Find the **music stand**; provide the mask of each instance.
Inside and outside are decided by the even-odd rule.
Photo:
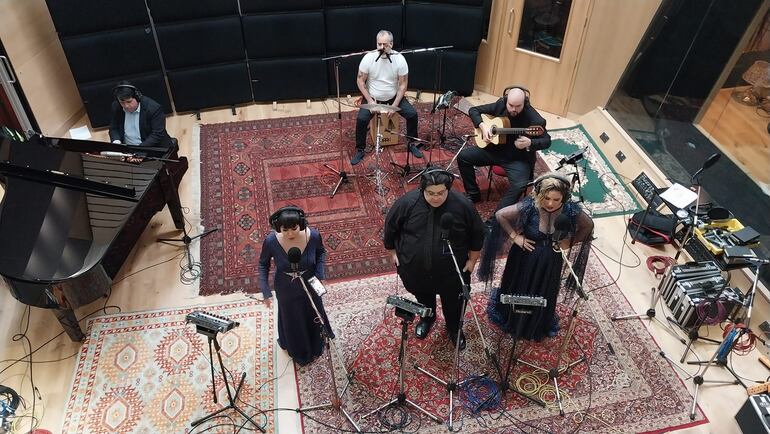
[[[212,346],[215,348],[223,379],[228,399],[228,405],[192,422],[191,427],[195,427],[218,416],[219,414],[231,409],[239,413],[250,423],[265,434],[265,429],[257,423],[237,405],[240,392],[247,374],[243,371],[237,387],[235,388],[234,395],[231,391],[227,376],[227,371],[223,363],[221,355],[221,348],[216,338],[217,334],[219,330],[207,327],[202,324],[196,324],[196,331],[206,336],[208,340],[210,369],[212,377],[212,394],[214,403],[218,403],[216,390]]]
[[[329,197],[334,198],[340,187],[344,183],[348,183],[350,177],[354,177],[358,175],[351,173],[347,173],[344,169],[344,149],[342,145],[342,121],[341,102],[340,89],[339,66],[341,59],[368,53],[370,51],[362,51],[360,52],[350,53],[341,55],[322,58],[323,61],[334,60],[334,67],[337,99],[338,105],[338,111],[337,115],[338,121],[338,137],[340,152],[338,163],[338,168],[333,167],[326,163],[323,164],[324,167],[336,174],[339,178],[331,192]]]

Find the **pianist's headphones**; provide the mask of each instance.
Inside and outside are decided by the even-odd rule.
[[[515,89],[520,89],[524,94],[525,95],[524,104],[525,107],[529,105],[530,101],[530,92],[527,88],[520,86],[516,85],[512,85],[504,89],[503,94],[503,98],[507,100],[507,97],[510,90]]]
[[[554,179],[559,181],[560,185],[558,189],[563,195],[563,201],[566,202],[570,198],[571,194],[571,183],[569,179],[562,175],[558,173],[554,172],[549,172],[538,177],[534,180],[533,185],[534,194],[536,195],[540,194],[541,189],[543,181],[547,179]]]
[[[280,222],[282,214],[286,212],[297,212],[299,219],[299,230],[304,231],[307,227],[307,221],[304,210],[298,207],[294,206],[286,206],[279,209],[269,216],[269,223],[272,228],[277,232],[281,232],[281,224]]]
[[[420,190],[423,191],[430,185],[436,185],[443,184],[450,191],[454,180],[454,176],[451,172],[441,169],[431,169],[422,173],[420,181]]]
[[[131,91],[131,97],[132,97],[138,100],[142,99],[142,93],[134,86],[129,83],[124,81],[115,86],[112,90],[113,96],[116,100],[120,101],[118,93],[123,89],[127,89]],[[125,99],[127,98],[122,98]]]

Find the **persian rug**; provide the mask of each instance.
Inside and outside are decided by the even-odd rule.
[[[185,324],[185,316],[190,312],[201,310],[239,322],[239,326],[218,336],[223,362],[228,371],[228,381],[233,392],[243,372],[247,375],[238,399],[240,407],[263,427],[266,422],[267,433],[274,432],[273,412],[262,413],[258,410],[274,408],[274,351],[273,317],[261,303],[247,301],[222,304],[109,315],[89,320],[87,335],[79,353],[61,432],[77,434],[138,433],[186,433],[191,431],[190,423],[227,405],[228,397],[215,354],[216,389],[219,404],[214,403],[207,337],[197,333],[194,324]],[[195,432],[220,424],[205,432],[220,433],[233,433],[233,423],[240,424],[245,420],[232,409],[226,413],[232,420],[217,418],[200,425]]]
[[[551,147],[541,152],[541,157],[551,169],[556,169],[563,158],[580,150],[586,150],[581,160],[574,165],[565,165],[559,172],[569,175],[578,171],[581,187],[579,195],[574,188],[573,200],[578,200],[582,193],[583,203],[590,215],[598,217],[632,213],[637,211],[641,206],[629,191],[625,184],[619,180],[605,156],[580,124],[570,128],[549,130],[552,140]]]
[[[455,395],[454,429],[463,432],[505,433],[514,431],[563,433],[582,432],[658,432],[706,423],[707,419],[699,408],[694,422],[688,418],[692,399],[687,387],[659,354],[659,348],[640,320],[611,322],[611,315],[632,310],[600,261],[592,254],[586,274],[585,289],[591,291],[589,301],[578,304],[573,337],[569,341],[560,368],[583,357],[587,359],[558,376],[565,414],[561,417],[555,405],[555,391],[546,374],[520,363],[512,369],[510,380],[522,389],[536,394],[547,403],[547,409],[510,391],[495,410],[473,411],[486,395],[477,389],[463,388]],[[379,276],[331,284],[325,297],[325,306],[337,337],[335,341],[348,369],[354,373],[354,380],[343,400],[345,408],[366,432],[387,430],[376,413],[364,419],[364,415],[394,398],[398,391],[398,355],[401,332],[400,320],[386,304],[386,297],[394,293],[411,298],[398,284],[396,276]],[[448,395],[444,387],[414,368],[415,363],[443,380],[452,380],[454,347],[449,341],[441,316],[425,341],[414,338],[414,323],[410,324],[405,367],[406,398],[446,421],[448,413]],[[537,343],[520,340],[515,350],[518,358],[546,369],[554,367],[576,304],[574,294],[562,294],[557,310],[561,319],[559,335]],[[495,368],[486,356],[476,323],[469,311],[465,317],[466,349],[460,353],[459,380],[486,373],[490,379],[498,380]],[[298,370],[297,378],[301,404],[305,407],[329,401],[330,372],[322,359]],[[512,345],[512,336],[503,333],[486,318],[487,296],[481,283],[473,283],[472,304],[488,347],[505,365]],[[305,434],[331,432],[329,426],[350,429],[335,410],[303,414]],[[413,410],[404,432],[444,433],[448,429]],[[335,377],[340,388],[345,378],[340,361],[335,358]]]
[[[445,137],[455,137],[473,131],[470,117],[452,108],[445,127],[441,114],[436,114],[432,123],[429,103],[419,103],[415,105],[421,119],[419,136],[443,144],[435,147],[432,153],[425,151],[425,159],[410,158],[410,164],[414,170],[405,178],[394,164],[405,165],[407,156],[403,143],[385,147],[377,159],[370,151],[362,163],[351,167],[349,163],[350,153],[354,148],[355,111],[344,113],[341,121],[333,114],[203,125],[200,132],[201,188],[201,216],[204,227],[220,229],[201,240],[203,271],[200,286],[200,295],[239,292],[257,292],[258,262],[262,242],[270,230],[267,217],[280,207],[291,204],[304,209],[311,224],[320,230],[328,253],[326,273],[329,280],[353,278],[390,272],[392,267],[381,242],[384,214],[396,198],[417,186],[417,182],[405,182],[425,167],[427,160],[434,166],[446,168],[452,161],[451,171],[457,171],[456,162],[452,162],[461,145],[458,139],[440,140],[442,131]],[[476,206],[484,219],[491,215],[507,185],[507,179],[498,176],[490,183],[487,168],[477,171],[483,201]],[[598,173],[596,180],[590,178],[592,188],[598,181],[616,197],[623,197],[622,183],[605,176],[610,171],[606,167],[589,173]],[[547,158],[556,162],[539,159],[536,165],[536,174],[541,174],[558,165],[559,153],[550,153]],[[351,176],[348,183],[343,183],[332,199],[330,194],[340,178],[326,166],[342,169]],[[596,206],[595,213],[629,210],[631,206],[618,207],[614,199]],[[557,130],[558,140],[566,142],[578,136],[567,131]],[[381,181],[378,186],[373,176],[379,166]],[[574,148],[582,146],[587,137],[584,133]],[[457,181],[454,188],[461,191],[462,183]],[[592,151],[587,158],[592,160],[597,153]],[[493,191],[486,200],[489,185]],[[401,122],[402,132],[406,122]]]

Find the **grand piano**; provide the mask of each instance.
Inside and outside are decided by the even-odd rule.
[[[85,337],[73,310],[108,294],[113,280],[153,215],[168,205],[176,228],[182,231],[184,223],[177,187],[188,166],[186,158],[177,158],[178,147],[175,142],[171,148],[136,147],[102,142],[35,136],[24,142],[3,138],[0,134],[0,181],[5,189],[0,205],[0,277],[16,299],[27,305],[51,309],[71,339],[79,342]],[[125,162],[117,153],[142,155],[146,157],[142,162]]]

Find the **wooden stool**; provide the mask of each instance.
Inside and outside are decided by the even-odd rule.
[[[389,120],[386,113],[373,113],[374,115],[371,120],[369,126],[372,143],[375,144],[376,140],[377,128],[375,115],[380,117],[380,132],[382,136],[381,146],[387,146],[394,145],[399,143],[400,138],[397,134],[388,132],[385,130],[390,130],[395,132],[399,132],[400,122],[401,117],[398,113],[394,113]]]

